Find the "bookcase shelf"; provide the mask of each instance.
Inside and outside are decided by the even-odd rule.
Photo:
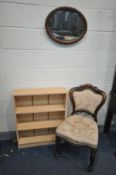
[[[33,106],[21,107],[17,107],[16,110],[16,114],[23,114],[38,113],[50,112],[61,111],[65,111],[65,107],[62,103],[62,105],[51,105],[37,106]]]
[[[17,130],[20,131],[34,129],[39,129],[48,128],[52,128],[56,127],[60,124],[61,124],[63,120],[49,120],[47,121],[36,121],[30,122],[18,123],[17,126]]]
[[[55,141],[55,134],[50,135],[39,136],[25,137],[19,138],[19,143],[20,145],[29,144],[40,142],[40,143],[43,142],[50,142]]]
[[[55,135],[56,127],[64,120],[66,113],[66,98],[67,94],[65,89],[63,88],[38,88],[34,89],[21,89],[15,90],[13,94],[15,107],[16,117],[16,129],[18,145],[19,148],[27,147],[36,146],[40,145],[53,144],[55,140]]]

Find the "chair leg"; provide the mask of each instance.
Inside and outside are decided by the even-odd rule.
[[[61,151],[61,138],[58,136],[56,136],[55,150],[55,157],[58,159],[60,157]]]
[[[88,167],[88,171],[91,172],[93,172],[94,168],[95,161],[97,149],[91,149],[90,154],[90,162]]]

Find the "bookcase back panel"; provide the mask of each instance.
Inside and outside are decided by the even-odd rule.
[[[33,121],[33,114],[19,114],[21,115],[17,115],[17,122],[21,123],[22,122],[28,122]]]
[[[38,114],[34,114],[34,121],[37,121],[48,120],[49,116],[49,113],[36,113]]]
[[[64,119],[65,113],[66,112],[50,112],[49,115],[49,120],[55,120],[60,119]]]
[[[32,96],[22,96],[20,97],[15,97],[15,103],[17,107],[30,106],[32,106]]]
[[[42,135],[48,135],[49,133],[48,134],[48,129],[37,129],[35,130],[34,131],[34,135],[36,136],[39,135],[37,136]]]
[[[27,130],[25,131],[19,131],[18,135],[19,133],[19,137],[29,137],[34,135],[33,130]]]
[[[49,104],[48,99],[48,95],[39,95],[37,96],[33,96],[33,104],[34,106],[43,105],[48,105]]]
[[[65,102],[65,95],[63,94],[59,94],[61,95],[49,95],[49,104],[64,104]]]

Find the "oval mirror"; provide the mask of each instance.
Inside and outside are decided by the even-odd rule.
[[[45,27],[47,32],[50,37],[51,38],[57,42],[63,44],[72,44],[76,42],[77,42],[83,38],[87,30],[87,22],[84,16],[81,12],[76,9],[69,7],[59,7],[51,12],[48,16],[45,23]]]

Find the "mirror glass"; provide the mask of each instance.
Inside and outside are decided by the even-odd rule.
[[[52,11],[48,16],[46,20],[46,30],[49,36],[54,40],[59,43],[64,44],[71,44],[76,42],[83,38],[87,30],[87,23],[85,18],[81,12],[73,8],[67,7],[61,7]]]

